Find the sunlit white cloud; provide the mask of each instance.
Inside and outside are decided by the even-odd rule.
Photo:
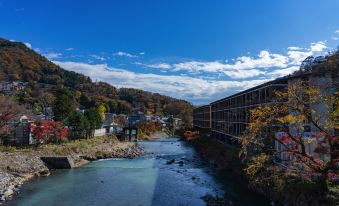
[[[291,46],[286,49],[290,50],[303,50],[303,48],[294,46]]]
[[[163,62],[156,64],[147,64],[139,63],[139,65],[150,68],[164,69],[168,71],[179,72],[186,72],[192,74],[200,74],[213,73],[229,77],[233,79],[245,79],[257,77],[270,77],[274,74],[277,78],[280,75],[287,75],[289,70],[293,73],[303,60],[309,56],[322,54],[327,49],[326,42],[322,41],[311,43],[309,48],[305,48],[293,46],[287,47],[287,53],[283,54],[272,53],[266,50],[261,50],[256,57],[248,56],[241,56],[232,60],[234,62],[223,61],[187,61],[171,64]]]
[[[118,87],[128,87],[137,88],[153,92],[156,92],[184,99],[198,103],[214,100],[223,96],[228,95],[234,92],[246,89],[257,85],[269,80],[269,79],[238,81],[209,80],[209,79],[196,78],[187,76],[166,75],[162,75],[150,73],[138,73],[122,69],[111,67],[105,64],[90,64],[78,62],[69,62],[53,61],[63,68],[90,76],[94,80],[107,82]]]
[[[320,42],[312,43],[311,44],[310,51],[313,52],[322,52],[323,50],[327,48],[326,43],[322,41],[318,41]]]
[[[135,55],[134,55],[126,52],[120,51],[117,52],[112,54],[115,56],[119,56],[124,57],[135,58],[139,56]]]
[[[144,64],[140,62],[133,62],[134,65],[138,65],[148,68],[163,69],[170,69],[173,67],[170,64],[166,63],[149,64]]]
[[[163,61],[147,63],[141,61],[121,63],[118,65],[124,67],[133,64],[139,66],[139,72],[113,67],[106,64],[95,64],[90,59],[86,60],[78,60],[81,62],[54,60],[62,54],[54,55],[48,54],[47,57],[51,59],[65,69],[85,74],[89,76],[94,80],[107,82],[117,87],[127,87],[136,88],[184,99],[191,101],[196,104],[210,102],[246,89],[276,78],[288,75],[298,70],[302,61],[309,56],[323,55],[328,47],[325,41],[318,41],[310,44],[308,48],[293,46],[287,47],[286,53],[276,53],[266,50],[262,50],[256,55],[248,55],[235,58],[231,61],[219,60],[209,61],[189,60]],[[112,55],[124,57],[135,58],[139,56],[120,51]],[[104,62],[105,57],[97,55],[91,55],[91,57]],[[142,70],[146,68],[153,70]],[[143,55],[139,52],[138,55]]]
[[[75,49],[71,47],[69,48],[64,49],[67,51],[73,51]]]
[[[288,68],[282,69],[278,69],[271,72],[268,72],[267,75],[269,76],[276,77],[280,77],[285,76],[291,74],[296,71],[299,70],[299,66],[293,66]]]
[[[55,52],[52,52],[48,53],[44,53],[43,55],[47,58],[51,60],[57,59],[61,57],[63,55],[60,53]]]
[[[24,42],[25,46],[31,49],[32,49],[32,45],[29,43],[25,42],[25,44]]]
[[[333,36],[331,37],[333,41],[334,40],[337,41],[338,39],[339,41],[339,29],[335,31]]]
[[[107,59],[105,57],[93,54],[94,55],[91,55],[89,56],[97,60],[104,61]]]

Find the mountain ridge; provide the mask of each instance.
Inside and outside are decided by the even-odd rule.
[[[29,82],[31,92],[27,92],[32,96],[32,102],[36,101],[32,91],[39,90],[43,84],[49,85],[52,87],[67,87],[73,90],[77,105],[81,107],[87,107],[80,100],[85,98],[89,101],[94,101],[93,105],[106,104],[111,112],[117,112],[122,111],[125,113],[129,113],[134,110],[138,110],[145,113],[156,114],[158,113],[169,114],[175,110],[175,104],[186,109],[192,110],[193,105],[187,101],[160,94],[132,88],[117,88],[112,85],[105,82],[93,82],[90,77],[83,74],[67,70],[62,68],[35,51],[29,48],[23,43],[10,41],[0,37],[0,80],[5,81],[20,81]],[[174,116],[181,116],[178,110]],[[53,93],[52,89],[47,91]],[[120,107],[118,109],[113,107]]]

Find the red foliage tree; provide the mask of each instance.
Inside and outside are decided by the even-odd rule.
[[[49,142],[60,143],[65,140],[67,140],[68,131],[67,128],[64,128],[61,122],[49,121],[41,121],[36,124],[31,126],[33,136],[37,139],[39,143]]]

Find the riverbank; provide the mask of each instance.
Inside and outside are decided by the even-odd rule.
[[[78,167],[90,161],[99,159],[112,158],[132,158],[136,157],[142,153],[143,149],[130,142],[121,142],[114,136],[108,136],[104,137],[98,137],[86,140],[81,140],[70,142],[60,145],[41,145],[36,148],[29,148],[10,151],[4,151],[0,152],[0,195],[2,201],[12,197],[19,189],[23,183],[37,176],[47,176],[50,174],[50,170],[41,159],[41,157],[52,156],[66,156],[74,163],[74,167]]]
[[[169,136],[166,132],[161,131],[157,131],[157,132],[151,134],[146,136],[146,135],[141,138],[139,138],[139,140],[148,141],[153,141],[158,139],[165,138]]]
[[[323,195],[321,190],[312,182],[308,182],[297,176],[293,176],[282,175],[278,177],[273,177],[269,176],[265,179],[258,178],[253,180],[247,177],[244,171],[245,166],[243,162],[239,157],[239,150],[236,148],[207,137],[200,137],[191,141],[191,143],[196,149],[202,157],[206,158],[216,170],[218,170],[222,178],[229,175],[233,178],[238,180],[239,184],[242,184],[250,189],[255,193],[266,196],[270,201],[272,205],[295,205],[297,206],[322,205],[326,206],[331,205],[336,205],[339,190],[337,186],[332,187],[326,195]],[[224,198],[217,199],[209,198],[209,201],[214,203],[210,205],[222,205]]]
[[[41,205],[52,206],[61,205],[65,206],[82,205],[92,205],[90,206],[101,205],[132,206],[137,205],[159,205],[163,206],[182,205],[186,205],[205,206],[206,204],[202,197],[209,195],[215,197],[225,193],[218,180],[214,179],[213,173],[203,161],[201,161],[192,146],[174,137],[167,137],[149,141],[139,141],[137,144],[144,149],[144,153],[137,158],[129,159],[118,159],[114,158],[100,161],[94,161],[75,169],[54,171],[50,177],[46,178],[37,178],[20,188],[20,193],[11,200],[6,202],[6,205],[11,206],[21,205],[30,206]],[[244,194],[234,194],[231,190],[227,190],[231,194],[243,199]],[[242,204],[245,206],[249,205],[254,206],[264,206],[261,204]],[[170,164],[168,162],[174,159],[175,161]]]

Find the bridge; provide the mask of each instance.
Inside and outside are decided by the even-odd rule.
[[[134,126],[126,126],[128,127],[123,127],[123,128],[122,132],[118,133],[117,136],[120,141],[137,141],[138,139],[137,134],[138,136],[138,128]]]

